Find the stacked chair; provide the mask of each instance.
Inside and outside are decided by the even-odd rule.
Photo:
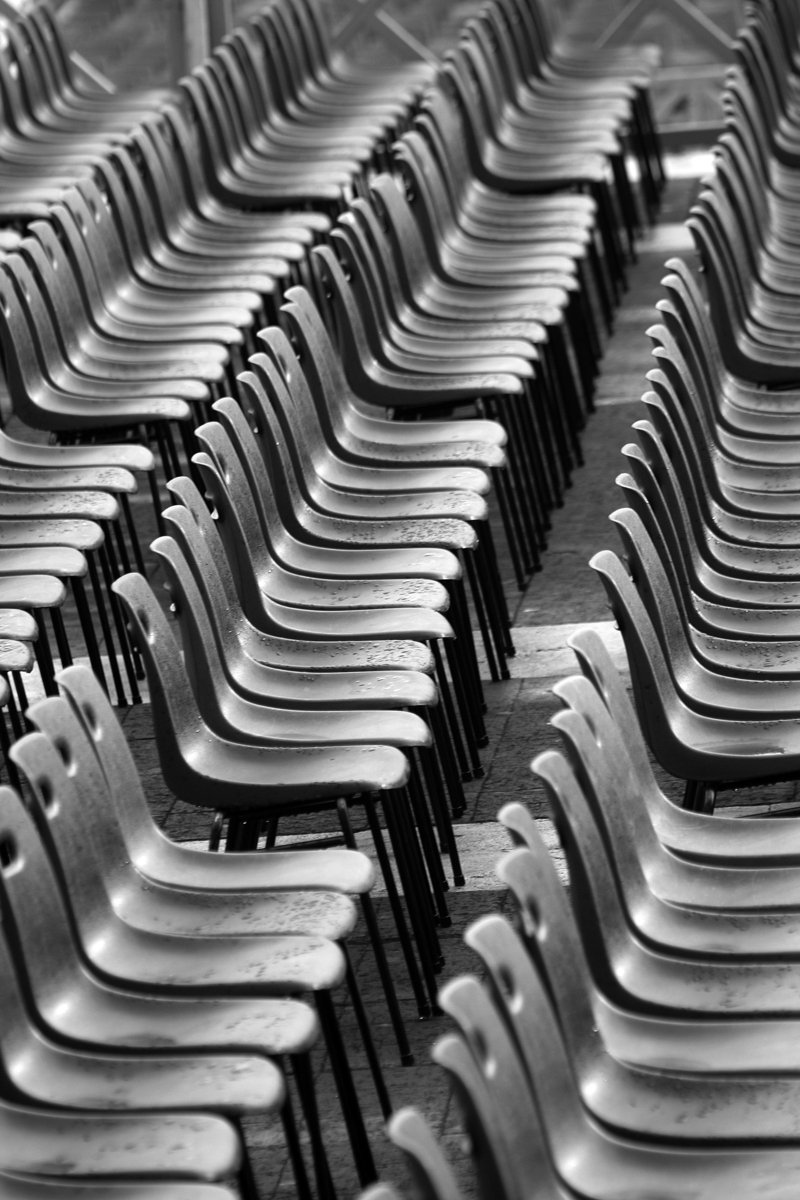
[[[9,720],[0,737],[8,783],[0,791],[0,953],[2,965],[0,1196],[64,1193],[256,1199],[259,1183],[243,1132],[258,1120],[284,1145],[299,1198],[338,1194],[317,1065],[324,1054],[359,1183],[375,1182],[375,1158],[340,1019],[351,1010],[380,1111],[388,1118],[392,1104],[347,945],[360,912],[401,1063],[413,1055],[371,890],[376,870],[356,845],[356,829],[370,833],[406,981],[420,1017],[457,1009],[438,988],[449,887],[465,883],[452,821],[464,811],[463,781],[479,777],[487,737],[482,677],[506,678],[514,641],[499,557],[507,548],[518,587],[541,565],[552,509],[560,504],[578,463],[599,360],[640,231],[653,219],[664,177],[648,96],[655,59],[562,53],[538,4],[491,0],[440,63],[371,71],[330,53],[314,0],[274,0],[171,91],[104,98],[74,76],[53,18],[37,7],[12,26],[0,62],[0,215],[19,237],[0,265],[0,338],[16,433],[0,437],[0,698]],[[137,703],[146,683],[165,786],[209,817],[209,851],[178,845],[159,832],[113,704]],[[298,850],[276,840],[298,818],[322,838]],[[414,1117],[393,1124],[399,1144],[434,1146]],[[44,696],[31,701],[27,674],[36,660]]]

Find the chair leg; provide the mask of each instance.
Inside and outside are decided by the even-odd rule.
[[[346,945],[342,946],[346,961],[348,990],[375,1088],[382,1114],[386,1121],[391,1114],[392,1106],[366,1011],[358,984],[353,971],[351,959]]]
[[[235,1121],[243,1147],[242,1164],[237,1175],[238,1187],[242,1200],[258,1200],[258,1190],[242,1126],[240,1121]]]
[[[361,1109],[330,993],[326,991],[315,993],[317,1009],[326,1043],[329,1059],[353,1153],[360,1184],[364,1188],[377,1179],[377,1172]]]
[[[446,716],[440,704],[433,704],[418,713],[429,725],[433,733],[437,760],[444,783],[445,797],[449,804],[450,811],[455,818],[461,816],[467,808],[457,760],[450,738]]]
[[[378,926],[377,917],[371,895],[363,892],[359,898],[367,930],[399,1051],[402,1065],[410,1065],[414,1061],[407,1035],[384,945]],[[337,802],[337,809],[345,843],[350,849],[357,849],[356,840],[351,825],[346,801],[342,799]]]
[[[102,633],[108,653],[109,666],[117,696],[117,703],[123,706],[127,703],[118,664],[105,606],[105,597],[101,587],[94,555],[89,553],[87,560],[89,571],[89,576]],[[110,594],[110,581],[107,585]]]
[[[421,750],[418,755],[427,790],[434,821],[438,832],[443,853],[447,853],[450,860],[455,886],[463,886],[465,881],[446,798],[443,788],[435,751]]]
[[[122,610],[115,592],[112,589],[112,579],[109,562],[105,554],[106,545],[100,549],[100,562],[108,594],[112,618],[129,686],[131,698],[131,704],[141,704],[141,696],[138,686],[137,672]],[[113,650],[113,642],[109,642],[109,654],[113,662],[117,661]]]
[[[39,634],[34,644],[34,651],[42,679],[44,690],[47,695],[58,695],[58,688],[55,681],[55,674],[52,654],[46,630],[44,609],[33,609],[32,613],[37,623]]]
[[[431,648],[434,659],[437,687],[450,734],[450,743],[453,749],[462,779],[472,779],[472,772],[468,763],[465,744],[468,740],[467,732],[463,732],[459,723],[449,683],[439,649],[438,643],[432,642]]]
[[[424,868],[419,874],[420,881],[426,877],[431,887],[425,886],[426,893],[432,896],[434,919],[438,925],[450,926],[451,921],[444,893],[448,887],[432,828],[431,816],[423,797],[423,791],[420,784],[420,771],[419,756],[415,753],[412,757],[412,768],[407,790],[413,815],[412,827],[416,824],[417,838]]]
[[[375,802],[370,798],[365,798],[365,812],[377,855],[405,962],[409,980],[414,994],[420,1019],[426,1019],[432,1015],[431,1005],[426,995],[407,922],[400,901],[391,865],[375,810]]]
[[[383,809],[387,828],[395,855],[398,873],[403,889],[410,921],[419,954],[421,967],[431,1005],[435,1007],[437,992],[435,973],[442,968],[443,961],[437,933],[427,874],[423,863],[416,831],[408,810],[408,799],[401,791],[388,797]]]
[[[292,1068],[309,1137],[318,1196],[324,1200],[336,1200],[336,1195],[322,1133],[316,1094],[309,1056],[308,1054],[291,1055]]]
[[[107,694],[108,688],[103,668],[101,655],[94,631],[94,626],[82,579],[74,578],[71,582],[72,590],[76,605],[91,667]]]

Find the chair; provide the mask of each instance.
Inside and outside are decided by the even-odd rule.
[[[276,501],[266,506],[265,499],[274,492],[269,475],[260,468],[255,491],[224,428],[210,422],[198,431],[215,455],[204,452],[194,457],[208,494],[212,497],[217,515],[217,525],[235,576],[241,606],[251,623],[285,637],[323,640],[405,638],[428,643],[435,657],[441,689],[450,688],[438,644],[442,641],[474,770],[479,770],[476,748],[483,732],[478,704],[480,685],[472,655],[465,662],[449,647],[456,637],[450,624],[437,609],[447,608],[448,594],[436,579],[414,579],[413,555],[406,554],[406,565],[413,575],[410,579],[360,577],[372,569],[373,553],[355,550],[344,553],[332,547],[315,547],[285,529]],[[435,551],[438,560],[460,572],[458,561],[446,551]],[[391,564],[398,570],[398,558],[392,555]],[[437,607],[418,607],[420,602]],[[465,616],[461,627],[468,629]]]
[[[141,647],[148,676],[155,731],[164,780],[174,794],[211,811],[223,811],[233,822],[231,844],[249,848],[266,818],[336,807],[346,840],[349,835],[345,806],[336,805],[340,799],[363,805],[385,874],[386,886],[392,896],[392,874],[381,848],[383,842],[374,817],[375,804],[384,797],[383,811],[392,842],[429,994],[434,994],[433,969],[439,955],[429,886],[436,888],[439,912],[446,919],[443,895],[438,889],[438,876],[428,880],[404,791],[409,775],[408,761],[395,747],[371,745],[334,747],[312,746],[303,748],[267,747],[255,743],[231,742],[214,734],[201,717],[175,647],[171,649],[169,662],[150,652],[151,616],[137,600],[134,576],[113,585],[127,606],[135,643]],[[410,944],[404,939],[404,951],[413,983],[417,970]],[[405,923],[394,895],[391,904],[403,938]],[[175,643],[167,626],[160,644]],[[421,989],[416,993],[422,1012],[427,1010]],[[243,821],[241,832],[237,830],[237,818]]]
[[[255,496],[268,495],[266,483],[260,483],[262,473],[270,478],[278,512],[288,534],[303,544],[320,546],[318,573],[328,574],[323,549],[342,547],[342,567],[359,547],[374,545],[373,562],[363,572],[379,578],[393,571],[440,580],[451,595],[452,621],[458,634],[468,634],[462,623],[463,597],[452,593],[465,590],[439,552],[446,551],[457,558],[470,585],[470,593],[493,676],[497,676],[504,664],[508,634],[506,604],[490,581],[497,562],[463,511],[444,516],[405,514],[394,516],[363,505],[356,513],[354,499],[345,507],[329,489],[325,505],[316,504],[309,493],[322,489],[296,452],[293,435],[284,433],[275,416],[264,410],[257,435],[248,423],[240,405],[228,397],[215,403],[214,410],[242,458]],[[408,564],[407,551],[424,548],[416,569]],[[281,558],[289,566],[297,555],[284,548]],[[252,386],[246,372],[239,382],[241,392]],[[207,425],[198,436],[205,446],[211,435]],[[280,548],[280,541],[272,534],[273,544]]]
[[[245,698],[229,686],[215,644],[211,624],[191,575],[186,571],[170,588],[171,605],[177,613],[181,629],[184,664],[201,716],[213,732],[230,741],[269,746],[325,746],[373,744],[395,746],[407,753],[411,761],[409,792],[435,891],[444,875],[427,826],[429,821],[428,806],[450,857],[455,881],[464,881],[449,815],[448,796],[442,782],[449,778],[441,766],[444,750],[436,754],[430,731],[419,715],[391,710],[363,710],[352,713],[339,709],[317,712],[306,709],[287,710],[263,695],[256,702]],[[157,657],[165,647],[160,644],[168,631],[155,596],[141,577],[137,578],[136,601],[148,615],[153,654]],[[450,799],[457,812],[463,801],[460,791]]]
[[[779,1195],[798,1158],[795,1148],[720,1148],[661,1144],[612,1132],[591,1118],[581,1102],[573,1074],[572,1061],[560,1039],[545,1037],[543,1028],[535,1024],[527,1026],[537,1050],[535,1070],[527,1070],[507,1028],[489,996],[475,977],[463,976],[442,988],[441,1005],[456,1021],[474,1064],[473,1079],[489,1091],[484,1109],[492,1104],[505,1116],[505,1135],[501,1141],[494,1139],[495,1160],[505,1158],[507,1173],[518,1177],[515,1188],[502,1194],[517,1195],[524,1181],[541,1176],[586,1197],[606,1196],[623,1181],[635,1192],[664,1187],[666,1177],[676,1189],[696,1187],[699,1175],[705,1196],[717,1196],[735,1185],[742,1196]],[[774,1172],[775,1187],[765,1183],[765,1172]],[[469,1086],[469,1102],[474,1103],[475,1089]],[[460,1091],[467,1081],[460,1072]],[[523,1158],[523,1146],[527,1137],[529,1145]]]
[[[556,961],[566,951],[531,929],[526,937],[516,932],[506,917],[494,913],[478,919],[467,929],[466,940],[488,970],[488,985],[496,1008],[508,1027],[527,1072],[535,1079],[540,1068],[540,1038],[562,1044],[575,1072],[578,1091],[589,1114],[607,1130],[622,1137],[642,1138],[683,1149],[747,1144],[753,1146],[772,1142],[792,1145],[797,1139],[788,1122],[781,1136],[774,1113],[785,1098],[786,1079],[745,1079],[730,1071],[727,1079],[711,1078],[701,1069],[663,1070],[656,1061],[647,1068],[647,1050],[637,1057],[636,1065],[619,1062],[606,1048],[589,1002],[593,985],[575,930],[566,943],[577,956],[577,970]],[[541,914],[547,913],[551,936],[563,934],[575,922],[568,910],[551,905],[545,884],[541,898]],[[702,1056],[702,1027],[697,1024],[696,1054]],[[763,1111],[763,1124],[750,1123],[752,1109]],[[538,895],[534,878],[530,890],[531,903]],[[535,867],[532,854],[525,865]],[[750,1104],[742,1103],[746,1094],[752,1097]],[[565,988],[568,979],[577,992]]]
[[[686,700],[678,688],[649,616],[618,559],[610,550],[595,555],[589,564],[599,574],[626,643],[633,684],[645,736],[656,758],[673,775],[699,785],[699,789],[689,785],[686,794],[687,807],[695,802],[696,790],[702,800],[705,787],[741,786],[745,781],[764,783],[794,777],[792,723],[770,714],[759,721],[740,716],[710,716]]]
[[[101,1114],[109,1109],[128,1114],[133,1137],[137,1126],[130,1118],[159,1113],[168,1122],[179,1113],[224,1116],[236,1126],[243,1115],[279,1113],[285,1093],[283,1077],[275,1065],[253,1055],[178,1055],[105,1051],[87,1046],[79,1050],[59,1043],[37,1027],[26,1004],[24,975],[15,960],[4,930],[0,952],[4,1014],[0,1075],[2,1074],[0,1108],[8,1107],[10,1097],[27,1108],[29,1141],[24,1150],[17,1141],[0,1151],[0,1177],[6,1170],[59,1175],[55,1157],[47,1168],[41,1157],[25,1159],[48,1129],[48,1119],[59,1109],[70,1111],[76,1133],[84,1130],[86,1142],[95,1147],[102,1163],[103,1124]],[[150,1169],[114,1164],[113,1156],[104,1168],[83,1166],[87,1174],[150,1174]],[[170,1167],[166,1140],[159,1137],[165,1172]],[[213,1151],[194,1148],[200,1164],[213,1158]],[[67,1161],[61,1164],[64,1176],[83,1173]],[[246,1194],[247,1170],[243,1154],[240,1178]],[[89,1136],[92,1113],[98,1121],[98,1130]],[[146,1147],[140,1140],[138,1150],[147,1157]],[[181,1174],[195,1173],[185,1163]],[[205,1174],[201,1164],[196,1174]]]
[[[11,927],[17,960],[23,963],[37,1020],[55,1040],[77,1047],[117,1052],[135,1045],[139,1054],[155,1050],[160,1057],[166,1044],[179,1051],[266,1055],[277,1060],[289,1055],[309,1132],[318,1185],[323,1193],[328,1189],[329,1169],[319,1126],[314,1088],[308,1068],[308,1053],[320,1031],[315,1011],[294,997],[279,998],[208,991],[206,995],[167,986],[146,988],[110,983],[90,968],[60,881],[31,820],[17,803],[16,810],[4,811],[3,822],[20,854],[24,851],[26,868],[4,875],[2,902],[5,922]],[[291,1108],[283,1107],[284,1125],[294,1164],[302,1162]],[[58,979],[66,980],[74,1003],[63,1005]],[[355,1108],[352,1119],[357,1126],[359,1115]]]
[[[234,861],[170,842],[153,821],[136,767],[116,717],[91,674],[78,667],[60,673],[59,683],[75,713],[72,723],[65,713],[63,701],[37,704],[33,718],[38,729],[63,742],[65,728],[72,748],[73,779],[81,773],[81,802],[71,801],[74,822],[99,849],[98,862],[105,873],[121,872],[127,881],[125,889],[108,887],[117,914],[130,925],[196,936],[248,932],[302,933],[343,942],[353,927],[355,916],[350,894],[359,896],[403,1062],[412,1060],[369,893],[373,878],[372,865],[358,852],[334,848],[316,851],[272,850],[268,856],[240,853]],[[14,746],[12,761],[23,770],[42,807],[47,793],[47,770],[59,776],[61,790],[69,789],[69,780],[41,740],[31,735]],[[124,793],[125,803],[109,806],[109,800]],[[358,990],[353,988],[354,1003],[358,1005]]]

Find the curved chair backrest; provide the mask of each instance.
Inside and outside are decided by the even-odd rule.
[[[389,240],[378,220],[373,206],[365,200],[355,200],[340,218],[331,237],[346,245],[362,271],[370,291],[375,293],[376,301],[383,310],[399,321],[400,308],[409,301],[409,292],[405,286]]]
[[[688,504],[696,507],[694,511],[711,525],[714,520],[714,503],[724,499],[711,452],[713,433],[702,420],[691,421],[689,404],[682,405],[675,394],[670,381],[661,370],[648,371],[648,380],[655,390],[644,394],[643,401],[647,409],[648,419],[635,422],[633,426],[640,444],[649,461],[653,463],[655,456],[653,445],[656,438],[660,444],[659,452],[667,457]]]
[[[538,1114],[512,1040],[499,1020],[502,1042],[503,1086],[488,1078],[487,1064],[478,1059],[466,1036],[449,1033],[436,1041],[431,1052],[432,1059],[444,1069],[452,1085],[470,1147],[470,1156],[480,1195],[502,1197],[506,1200],[521,1200],[530,1193],[530,1181],[536,1178],[537,1188],[543,1174],[539,1162],[540,1156],[546,1152]],[[529,1123],[527,1143],[520,1146],[518,1158],[516,1142],[522,1140],[516,1129],[517,1122],[505,1119],[504,1105],[510,1101],[509,1111]],[[561,1193],[542,1188],[542,1196],[554,1200]],[[536,1167],[538,1174],[527,1174],[527,1185],[521,1179],[526,1167]],[[496,1094],[499,1086],[503,1096]]]
[[[645,496],[652,514],[661,527],[663,536],[676,563],[680,563],[682,574],[694,583],[697,577],[700,556],[698,538],[703,536],[704,530],[697,515],[691,511],[672,465],[667,456],[662,443],[649,423],[641,423],[637,431],[642,445],[626,444],[622,449],[633,474],[636,486],[630,491],[627,476],[623,475],[617,479],[630,506],[638,511],[647,525],[650,515],[641,511],[640,495]]]
[[[179,542],[200,585],[207,587],[214,604],[221,612],[236,613],[240,606],[236,583],[219,530],[219,517],[212,517],[207,504],[194,482],[185,475],[169,481],[167,489],[181,504],[168,506],[163,513],[165,525]]]
[[[675,427],[668,413],[660,406],[652,405],[651,410],[658,426],[652,421],[636,421],[634,427],[650,473],[671,505],[679,506],[681,511],[678,519],[684,521],[704,558],[706,547],[712,559],[722,550],[722,560],[727,561],[724,541],[718,538],[712,526],[714,519],[714,507],[704,484],[704,471],[695,454],[684,450],[684,436]],[[637,474],[637,460],[632,460],[633,473]],[[642,485],[648,490],[649,479]],[[723,566],[722,571],[731,569]]]
[[[464,116],[453,95],[452,89],[441,85],[443,79],[440,84],[427,92],[415,122],[415,131],[425,139],[434,154],[439,166],[439,176],[450,193],[454,211],[458,210],[459,202],[466,197],[473,176],[471,171],[468,136],[464,123]]]
[[[321,419],[327,422],[335,440],[340,441],[344,433],[344,409],[353,396],[336,349],[319,310],[307,288],[296,286],[285,291],[285,303],[281,310],[282,322],[307,380]],[[287,364],[285,359],[281,361],[285,371]],[[289,361],[288,366],[290,370],[293,364]]]
[[[387,1125],[387,1134],[395,1146],[403,1152],[417,1191],[423,1200],[463,1200],[463,1194],[444,1151],[427,1122],[418,1109],[408,1106],[394,1111]]]
[[[590,565],[600,576],[625,643],[636,705],[643,733],[653,755],[668,772],[683,779],[725,778],[731,768],[730,755],[712,748],[721,746],[721,726],[727,723],[699,713],[689,707],[678,694],[668,662],[649,616],[618,556],[610,551],[602,551],[590,560]]]
[[[238,535],[235,525],[226,520],[228,507],[234,509],[247,542],[246,559],[239,553],[237,559],[241,583],[250,574],[256,574],[273,560],[274,548],[279,544],[285,528],[283,517],[290,506],[278,496],[284,481],[273,472],[268,472],[251,432],[238,406],[232,401],[231,409],[236,409],[241,419],[235,432],[231,433],[231,424],[223,425],[221,421],[206,422],[195,431],[196,439],[210,459],[217,476],[217,483],[209,471],[209,464],[198,454],[194,459],[200,469],[206,489],[217,507],[218,525],[224,540],[232,531]],[[220,495],[220,483],[228,499]]]
[[[238,453],[257,503],[267,508],[274,505],[285,527],[292,528],[296,521],[296,515],[309,500],[303,477],[303,458],[297,449],[292,432],[284,432],[274,412],[270,412],[266,399],[262,412],[263,418],[257,434],[238,401],[226,396],[214,403],[213,410],[228,434]],[[251,373],[245,371],[238,376],[240,387],[249,388],[258,385]],[[269,514],[265,511],[264,520],[269,520]]]
[[[236,632],[243,615],[222,544],[212,523],[214,545],[210,547],[187,507],[175,505],[164,511],[165,524],[175,536],[158,537],[152,546],[171,588],[177,592],[187,594],[190,587],[198,589],[196,598],[210,619],[211,632],[222,663],[233,662],[242,654],[242,647]],[[223,571],[226,577],[227,585],[222,580]],[[193,636],[190,630],[186,636]]]
[[[265,543],[258,512],[252,498],[245,493],[234,500],[227,487],[222,467],[210,453],[202,451],[192,457],[201,477],[205,491],[214,507],[215,527],[224,547],[227,560],[234,579],[239,605],[249,619],[260,628],[263,622],[264,597],[259,586],[258,569],[267,567],[269,548]],[[243,471],[238,464],[233,467],[239,483],[246,484]],[[226,466],[235,453],[228,445],[225,460]]]
[[[45,374],[52,378],[58,378],[59,369],[65,365],[65,359],[41,285],[24,258],[19,253],[15,252],[4,257],[3,268],[13,279],[18,298],[27,313],[27,321],[38,344],[38,353],[44,366]]]
[[[674,398],[676,407],[686,411],[685,416],[705,439],[715,439],[715,422],[718,414],[719,392],[723,384],[721,377],[712,381],[711,370],[704,367],[697,346],[684,336],[682,324],[671,302],[665,301],[661,310],[670,326],[653,324],[645,333],[655,344],[651,352],[669,383],[670,394],[667,399]]]
[[[0,789],[0,914],[11,942],[13,957],[21,963],[30,988],[30,1002],[46,1024],[49,1008],[58,1004],[72,985],[75,971],[81,969],[74,926],[63,899],[61,886],[34,822],[17,793],[6,787]]]
[[[86,294],[80,287],[71,262],[50,223],[41,221],[31,223],[28,229],[30,235],[23,239],[17,247],[17,252],[23,257],[38,279],[55,327],[66,349],[67,358],[71,358],[81,350],[79,332],[85,323],[89,320]]]
[[[81,946],[105,935],[112,915],[111,896],[130,869],[130,857],[110,794],[111,788],[124,788],[124,779],[118,778],[111,784],[95,753],[93,742],[77,713],[64,697],[51,697],[34,704],[28,716],[41,733],[15,746],[15,761],[31,784],[35,805],[31,809],[74,919]]]
[[[669,610],[666,620],[671,621],[677,617],[688,638],[695,612],[691,604],[691,587],[688,579],[680,575],[680,565],[674,562],[655,522],[645,523],[639,513],[630,508],[621,508],[614,511],[609,518],[616,527],[624,548],[626,561],[638,591],[651,615],[658,610],[663,601]]]
[[[170,607],[178,622],[185,669],[200,713],[211,729],[220,727],[220,713],[225,724],[236,724],[236,714],[239,709],[246,709],[248,719],[253,711],[251,704],[231,688],[229,674],[226,668],[214,619],[207,605],[206,597],[176,541],[172,537],[161,536],[153,542],[151,548],[159,559],[170,598]],[[268,712],[259,704],[258,712],[263,718],[263,733],[266,738],[269,734]],[[237,641],[229,621],[229,640]]]
[[[189,681],[178,644],[163,612],[146,579],[137,573],[129,573],[116,580],[113,587],[122,604],[133,638],[142,657],[149,684],[154,725],[163,763],[166,754],[177,754],[194,740],[200,729],[201,720],[196,700]]]
[[[703,207],[698,203],[692,209],[686,223],[692,235],[705,268],[709,297],[709,313],[715,328],[721,352],[727,369],[739,376],[746,377],[753,372],[750,361],[740,350],[737,339],[737,330],[745,321],[744,282],[737,270],[736,263],[723,254],[714,230]]]
[[[658,301],[656,306],[696,378],[706,377],[711,395],[715,396],[725,379],[725,370],[717,334],[710,319],[708,308],[694,273],[682,258],[671,258],[664,264],[670,273],[660,280],[668,294],[667,298]]]
[[[540,975],[561,1029],[561,1034],[579,1076],[601,1068],[607,1053],[596,1027],[591,1001],[594,985],[590,966],[567,893],[556,872],[549,852],[536,828],[521,830],[513,809],[517,805],[506,805],[497,817],[522,844],[503,857],[496,867],[497,876],[512,892],[519,916],[516,938],[524,946],[525,956]],[[512,1003],[522,1024],[532,1016],[530,1010],[522,1017],[521,1006],[538,1002],[532,996],[522,997],[519,985],[512,982],[517,954],[514,945],[510,947],[508,964],[502,945],[502,930],[496,948],[483,936],[477,936],[477,927],[473,924],[465,935],[465,942],[480,955],[490,973],[497,1006]],[[506,964],[511,968],[510,976],[506,976]],[[503,980],[507,978],[511,986],[506,988]]]
[[[568,642],[585,677],[591,682],[620,728],[635,731],[640,730],[639,718],[628,691],[608,649],[597,631],[587,626],[569,635]],[[636,778],[649,788],[658,788],[644,738],[633,734],[626,743]]]
[[[322,417],[316,406],[305,372],[284,329],[275,324],[258,332],[259,342],[265,348],[249,357],[249,387],[240,394],[240,404],[254,432],[259,433],[262,421],[266,419],[262,409],[265,403],[287,433],[291,430],[297,440],[297,448],[307,462],[315,462],[315,451],[324,445],[324,427]]]
[[[422,233],[415,220],[400,181],[390,174],[380,174],[370,181],[370,194],[376,217],[391,245],[395,262],[407,294],[412,293],[416,284],[423,279],[429,268],[430,260]]]
[[[109,862],[114,863],[116,851],[123,851],[118,836],[123,837],[126,859],[136,860],[138,848],[147,846],[158,827],[153,819],[134,758],[116,712],[94,674],[86,666],[74,665],[58,673],[59,688],[81,723],[106,780],[105,797],[110,797],[115,814],[113,824],[108,813],[102,820],[98,813],[93,814],[98,834],[110,839],[108,846]],[[37,709],[37,719],[50,735],[51,710]],[[34,782],[36,776],[36,753],[28,753],[25,769]],[[89,769],[81,751],[81,773]],[[91,794],[94,801],[100,790],[93,782]],[[72,741],[79,743],[74,728],[70,727]]]
[[[237,375],[239,403],[262,454],[267,454],[261,439],[270,437],[281,445],[291,457],[294,471],[303,489],[304,498],[309,499],[307,483],[318,475],[319,454],[324,453],[324,443],[319,420],[300,366],[291,373],[291,386],[275,357],[260,352],[249,359],[251,369]],[[282,330],[274,326],[259,333],[263,344],[269,338],[275,343],[285,343],[288,353],[292,350]]]
[[[577,998],[552,991],[547,975],[547,965],[532,958],[525,943],[506,917],[500,914],[489,914],[472,923],[465,934],[465,941],[479,956],[488,973],[487,983],[495,1005],[510,1031],[534,1088],[546,1091],[540,1075],[550,1066],[543,1061],[543,1040],[559,1049],[562,1069],[566,1063],[571,1074],[580,1079],[596,1070],[602,1074],[607,1054],[598,1035],[590,1034],[595,1023],[588,996],[591,985],[588,975],[578,983],[579,991]],[[550,1124],[550,1112],[542,1112],[544,1126]],[[574,1042],[564,1030],[565,1026],[578,1035]],[[547,918],[540,912],[540,925],[546,925]],[[588,1051],[587,1040],[593,1043],[593,1050]],[[543,1094],[541,1102],[550,1105]],[[572,1010],[562,1011],[565,1003]]]
[[[273,94],[273,81],[271,75],[264,67],[263,54],[259,48],[259,40],[250,26],[238,26],[225,35],[217,49],[218,54],[223,47],[227,53],[224,60],[229,71],[238,70],[247,87],[254,109],[254,115],[264,129],[269,129],[279,107]]]
[[[70,262],[75,279],[85,298],[88,307],[94,315],[103,311],[103,286],[111,277],[111,271],[105,248],[99,245],[91,235],[86,214],[82,207],[82,197],[71,189],[62,196],[62,202],[52,205],[47,222],[37,222],[30,227],[30,232],[40,238],[48,251],[52,250],[55,258],[56,252],[53,243],[57,243],[61,248],[61,252]]]
[[[447,983],[439,992],[440,1007],[456,1022],[478,1072],[472,1079],[481,1081],[482,1098],[471,1081],[454,1072],[435,1047],[434,1057],[454,1075],[458,1093],[480,1103],[480,1125],[486,1124],[486,1100],[496,1108],[496,1122],[486,1131],[493,1146],[494,1165],[501,1168],[502,1187],[492,1194],[516,1199],[530,1193],[531,1181],[541,1182],[546,1196],[548,1183],[553,1180],[552,1143],[560,1141],[570,1146],[580,1142],[585,1122],[570,1066],[558,1035],[543,1047],[536,1074],[532,1078],[511,1032],[492,1001],[486,988],[473,976],[461,976]],[[498,1144],[498,1123],[502,1127],[501,1140]],[[496,1161],[504,1153],[504,1163]]]

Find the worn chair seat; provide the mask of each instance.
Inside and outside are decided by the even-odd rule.
[[[69,1180],[91,1189],[92,1176],[106,1182],[108,1176],[145,1182],[158,1176],[177,1182],[180,1191],[180,1179],[225,1180],[239,1165],[240,1141],[233,1127],[224,1119],[200,1114],[159,1114],[159,1116],[52,1113],[0,1101],[4,1133],[3,1173],[22,1176],[20,1186],[27,1185],[27,1194],[34,1196],[37,1176]],[[212,1189],[210,1200],[219,1200],[218,1189]],[[167,1195],[177,1183],[167,1183]]]

